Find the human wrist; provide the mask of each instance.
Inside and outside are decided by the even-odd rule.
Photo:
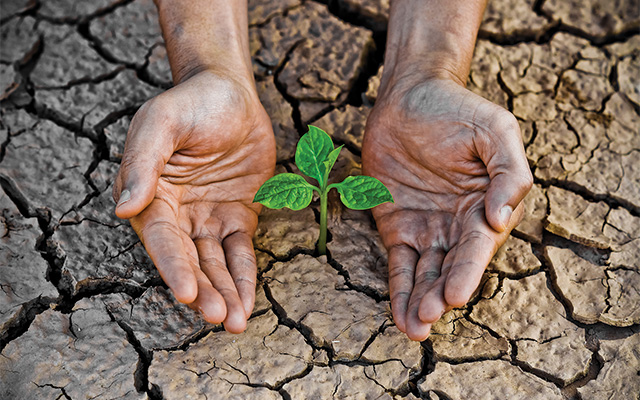
[[[460,85],[465,86],[475,45],[476,36],[487,0],[396,0],[392,3],[384,64],[385,69],[380,90],[383,95],[386,88],[406,81],[422,82],[433,79],[450,80]]]
[[[255,94],[257,97],[257,90],[252,72],[247,73],[239,68],[234,68],[227,64],[223,65],[219,64],[195,64],[191,65],[186,65],[184,69],[179,72],[180,79],[173,82],[176,85],[183,83],[197,76],[203,76],[214,77],[241,86],[251,94]],[[202,90],[207,90],[207,88],[203,86]]]
[[[172,72],[174,83],[178,84],[205,70],[213,70],[226,75],[231,75],[243,80],[254,81],[249,50],[248,37],[247,5],[245,0],[154,0],[158,9],[160,22]]]
[[[433,81],[449,81],[459,86],[466,87],[466,79],[459,75],[453,65],[444,58],[436,58],[434,59],[422,58],[419,60],[413,61],[407,58],[398,63],[394,63],[389,65],[385,64],[383,75],[378,95],[378,99],[383,98],[394,93],[407,91],[413,87]]]

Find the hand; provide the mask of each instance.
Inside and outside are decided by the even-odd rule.
[[[397,327],[413,340],[423,341],[428,335],[432,324],[451,308],[464,306],[474,292],[488,263],[522,217],[523,207],[520,203],[532,185],[532,178],[525,155],[517,121],[508,111],[472,93],[451,80],[437,79],[410,82],[405,78],[383,89],[368,120],[362,151],[364,173],[378,178],[390,189],[396,203],[378,206],[373,211],[380,234],[389,253],[389,280],[392,311]]]
[[[235,333],[243,332],[253,307],[255,298],[256,264],[252,238],[258,222],[259,205],[252,203],[253,197],[263,182],[273,175],[275,164],[275,143],[269,118],[260,103],[253,83],[206,69],[144,104],[136,114],[130,125],[120,170],[114,186],[114,198],[118,203],[116,210],[117,217],[129,219],[162,277],[179,301],[199,310],[207,321],[214,323],[224,322],[225,330]]]

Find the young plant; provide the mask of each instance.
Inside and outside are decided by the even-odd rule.
[[[307,182],[302,176],[290,173],[283,173],[275,176],[266,181],[259,189],[254,198],[254,202],[258,202],[269,208],[278,209],[285,207],[295,210],[300,210],[306,207],[311,203],[314,189],[320,196],[320,233],[318,248],[321,255],[326,254],[327,216],[327,194],[333,187],[338,190],[342,203],[348,208],[358,210],[365,210],[386,202],[393,202],[392,196],[387,188],[377,179],[367,176],[349,176],[343,182],[328,184],[328,178],[342,147],[335,148],[330,136],[322,130],[314,126],[309,126],[309,130],[298,142],[295,155],[295,162],[300,171],[307,176],[316,180],[319,186],[315,186]]]

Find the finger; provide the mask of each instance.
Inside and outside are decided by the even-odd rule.
[[[257,268],[256,263],[256,258],[251,237],[247,234],[242,232],[237,232],[224,239],[223,246],[229,271],[243,305],[246,317],[249,318],[254,306]]]
[[[113,197],[117,201],[116,214],[119,218],[128,219],[138,214],[148,206],[155,196],[157,184],[166,163],[174,152],[174,146],[170,138],[170,127],[166,123],[166,117],[161,112],[156,105],[147,103],[138,112],[130,125],[120,169],[116,179],[113,191]]]
[[[398,245],[390,248],[388,256],[389,272],[389,286],[391,301],[391,305],[394,321],[399,330],[406,333],[406,315],[408,304],[414,284],[414,277],[416,266],[418,259],[418,253],[413,249],[405,245]]]
[[[433,283],[429,291],[424,296],[422,299],[419,307],[418,316],[420,320],[426,323],[434,323],[446,312],[453,308],[445,301],[445,286],[448,272],[451,266],[451,262],[455,257],[455,248],[446,254],[442,262],[442,266],[440,271],[440,275]]]
[[[226,305],[227,313],[225,320],[223,321],[225,329],[231,333],[242,333],[246,328],[246,323],[247,319],[244,308],[232,278],[226,265],[224,252],[221,245],[217,240],[210,238],[199,238],[194,241],[197,249],[201,268],[213,286],[222,296]]]
[[[195,274],[198,285],[198,295],[195,301],[191,304],[189,306],[202,314],[204,318],[207,322],[215,324],[221,323],[226,319],[227,311],[225,301],[221,294],[213,287],[209,279],[200,268],[196,268]]]
[[[198,285],[193,269],[197,267],[197,260],[194,255],[189,256],[188,252],[184,244],[185,240],[190,240],[186,234],[178,227],[178,223],[173,212],[165,202],[153,202],[142,214],[131,221],[133,227],[142,241],[149,255],[159,272],[162,278],[172,291],[174,295],[179,302],[188,304],[193,302],[198,294]]]
[[[485,198],[485,210],[486,218],[491,227],[499,232],[503,232],[509,224],[513,212],[529,191],[533,183],[533,179],[525,153],[519,126],[517,120],[509,113],[504,112],[495,118],[489,126],[493,134],[484,136],[485,140],[480,139],[480,156],[485,164],[491,180]]]
[[[456,246],[456,253],[446,278],[445,289],[445,300],[451,307],[460,307],[466,304],[478,285],[484,271],[498,248],[498,243],[506,239],[507,233],[498,234],[489,227],[484,221],[482,210],[478,209],[473,214],[463,228],[461,237]]]
[[[453,307],[446,302],[445,297],[445,291],[446,277],[442,275],[433,285],[432,289],[423,297],[419,307],[418,316],[422,322],[432,324],[436,322],[447,312],[453,308]]]
[[[430,333],[431,324],[429,321],[425,322],[419,316],[420,306],[424,297],[433,290],[437,290],[437,284],[443,285],[442,279],[440,279],[440,273],[445,253],[443,249],[437,246],[433,246],[423,251],[418,262],[414,279],[414,285],[406,314],[407,334],[411,340],[421,341],[426,339]],[[427,306],[435,310],[431,312],[443,314],[445,306],[443,295],[440,299],[434,298],[434,302]]]

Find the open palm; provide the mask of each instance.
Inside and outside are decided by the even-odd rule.
[[[423,340],[428,336],[431,325],[448,309],[464,305],[478,286],[482,274],[492,257],[522,216],[520,202],[530,188],[532,179],[526,160],[517,122],[510,113],[450,81],[433,80],[403,87],[399,85],[380,96],[368,120],[362,154],[364,172],[381,180],[393,194],[396,203],[382,205],[373,210],[379,232],[389,252],[389,275],[392,310],[397,326],[413,340]]]
[[[130,126],[120,171],[114,187],[114,198],[120,201],[115,211],[119,217],[129,219],[162,277],[178,300],[200,311],[209,322],[223,322],[229,332],[242,332],[254,305],[255,293],[256,265],[252,239],[258,221],[259,205],[251,203],[254,195],[263,182],[273,175],[275,164],[275,143],[269,118],[260,103],[252,85],[206,71],[198,74],[146,103],[137,113]]]

